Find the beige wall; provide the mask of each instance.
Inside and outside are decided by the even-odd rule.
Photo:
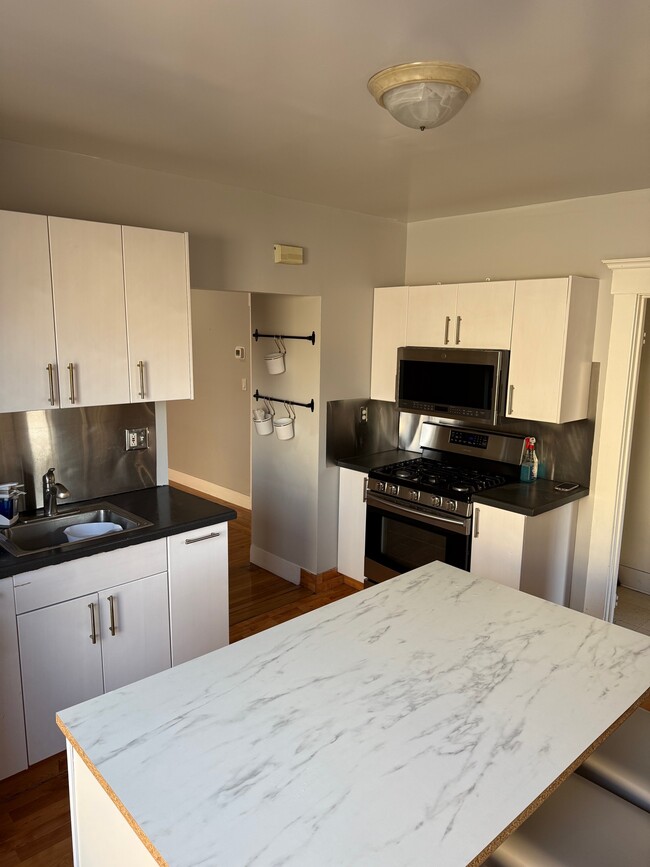
[[[630,471],[625,512],[619,575],[622,584],[650,594],[650,534],[649,530],[650,502],[650,408],[650,307],[646,310],[645,323],[646,340],[641,359],[630,465]]]
[[[406,282],[411,285],[438,282],[473,281],[487,278],[500,279],[576,274],[600,278],[600,286],[594,358],[600,365],[594,456],[597,452],[612,306],[610,291],[612,273],[602,264],[601,259],[646,256],[650,246],[650,190],[636,191],[408,224]],[[579,609],[583,606],[591,535],[599,530],[592,525],[593,496],[580,503],[571,605]],[[593,491],[598,483],[597,465],[594,457],[591,481]],[[540,310],[540,327],[543,327],[543,310]]]
[[[167,409],[170,478],[241,505],[250,505],[250,319],[249,294],[193,289],[191,294],[194,372],[194,400],[168,402]],[[235,358],[235,346],[244,346],[246,354],[244,361]],[[242,390],[242,379],[246,380],[246,391]]]
[[[406,225],[396,222],[192,179],[113,163],[109,161],[0,141],[0,208],[190,232],[190,282],[201,289],[320,296],[322,302],[321,377],[321,401],[369,395],[372,300],[374,286],[403,283],[406,251]],[[337,469],[325,467],[325,413],[321,413],[319,433],[319,513],[323,530],[318,539],[319,571],[324,571],[336,564]],[[295,244],[305,247],[305,264],[299,267],[273,264],[273,243]],[[196,474],[211,475],[215,469],[206,457],[195,464]],[[172,454],[177,455],[177,445],[171,441]]]
[[[252,444],[252,522],[251,561],[297,583],[301,568],[313,573],[318,573],[318,546],[321,529],[318,491],[319,479],[319,440],[322,416],[326,415],[321,395],[321,298],[255,294],[252,298],[251,313],[253,328],[263,333],[304,335],[316,331],[316,343],[297,340],[286,340],[285,373],[269,374],[263,356],[276,350],[273,341],[265,338],[252,343],[253,392],[305,403],[314,400],[315,408],[313,413],[307,407],[295,407],[295,435],[293,439],[280,441],[275,434],[263,437],[254,432]],[[282,403],[276,401],[273,406],[277,417],[287,417],[287,412]]]

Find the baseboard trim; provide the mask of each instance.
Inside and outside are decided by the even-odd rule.
[[[251,509],[251,497],[240,492],[232,490],[170,468],[168,472],[169,480],[190,488],[197,491],[223,500],[246,509]]]
[[[364,584],[363,582],[345,575],[343,575],[343,584],[352,588],[356,590],[364,590]]]
[[[251,544],[250,549],[250,563],[256,565],[297,585],[300,585],[301,573],[300,566]]]
[[[314,574],[301,569],[300,576],[300,585],[313,592],[318,593],[340,586],[344,583],[344,577],[335,567],[322,573]]]
[[[650,595],[650,573],[645,571],[622,565],[619,565],[619,579],[622,586]]]

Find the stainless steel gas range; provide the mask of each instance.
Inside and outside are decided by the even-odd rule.
[[[370,470],[368,479],[364,573],[367,587],[432,561],[439,560],[466,570],[470,567],[474,494],[517,480],[525,445],[525,437],[501,434],[424,422],[420,442],[422,457]]]

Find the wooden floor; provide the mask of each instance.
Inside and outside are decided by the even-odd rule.
[[[60,753],[0,783],[0,867],[72,867],[72,856],[67,776],[65,753]],[[305,588],[296,586],[249,563],[251,513],[247,510],[235,507],[239,517],[229,525],[230,623],[230,640],[233,642],[355,592],[345,585],[316,595]]]

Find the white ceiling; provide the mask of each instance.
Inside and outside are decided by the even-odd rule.
[[[3,5],[0,30],[0,138],[71,151],[400,220],[413,220],[650,187],[650,4],[645,0],[260,0],[7,0]],[[483,80],[459,115],[442,128],[421,132],[400,127],[365,89],[369,76],[387,65],[423,59],[451,60],[476,68]]]

